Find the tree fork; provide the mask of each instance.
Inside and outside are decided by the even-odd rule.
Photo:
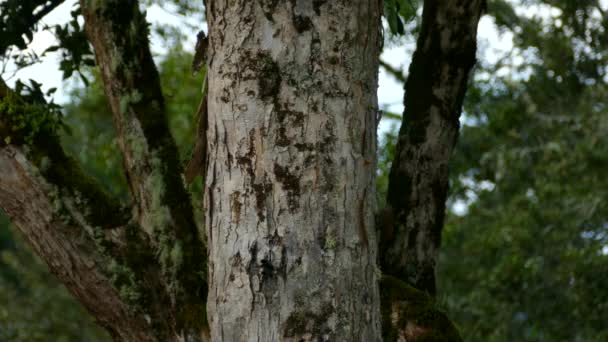
[[[39,123],[32,115],[41,115],[40,111],[33,113],[26,112],[45,106],[28,104],[10,89],[0,80],[0,195],[0,206],[10,218],[15,227],[23,234],[35,251],[48,265],[52,273],[56,275],[96,319],[100,325],[106,328],[115,339],[150,341],[155,340],[144,317],[129,300],[133,295],[146,296],[153,292],[154,281],[149,281],[145,284],[137,283],[138,279],[149,278],[151,262],[149,266],[134,268],[128,255],[134,255],[128,250],[135,246],[125,246],[125,237],[138,241],[141,249],[147,250],[146,239],[131,229],[128,208],[123,208],[117,200],[113,199],[93,180],[85,174],[76,161],[66,155],[61,147],[58,136],[48,125]],[[15,131],[12,127],[16,116],[26,128]],[[123,278],[126,273],[134,274],[134,278]],[[22,135],[34,133],[29,139]],[[34,127],[32,122],[37,122],[40,126]],[[6,143],[6,137],[10,137],[10,144]]]
[[[148,235],[154,250],[165,291],[169,295],[172,314],[171,322],[177,335],[196,340],[206,328],[205,302],[207,293],[205,275],[206,257],[201,236],[195,223],[191,201],[182,181],[182,169],[176,145],[168,127],[158,73],[149,49],[148,26],[144,14],[140,12],[138,1],[133,0],[123,1],[110,0],[93,2],[81,0],[80,4],[85,21],[85,28],[95,51],[97,63],[101,70],[106,95],[110,103],[132,197],[135,203],[138,225]]]

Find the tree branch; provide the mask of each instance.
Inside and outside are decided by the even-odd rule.
[[[385,227],[381,241],[381,265],[383,272],[404,280],[422,290],[435,294],[435,267],[443,223],[448,186],[448,164],[457,139],[461,109],[467,85],[469,72],[475,63],[477,25],[485,6],[485,0],[457,1],[443,1],[427,0],[424,5],[422,24],[405,89],[404,103],[405,107],[395,158],[390,172],[387,202],[393,217],[390,224]]]
[[[112,335],[123,340],[134,340],[149,341],[154,339],[142,315],[136,315],[128,296],[149,293],[144,288],[153,282],[141,285],[134,283],[145,275],[145,268],[138,268],[135,273],[124,256],[134,254],[125,248],[124,240],[127,235],[133,240],[139,240],[130,228],[128,210],[115,201],[84,173],[77,163],[66,155],[60,145],[58,137],[49,125],[39,121],[41,112],[32,111],[19,96],[13,93],[0,78],[0,181],[0,206],[7,214],[15,226],[22,232],[36,252],[49,266],[51,270]],[[126,280],[120,277],[130,272],[138,275]],[[33,136],[29,138],[22,133],[36,130]],[[16,126],[17,121],[25,126]]]
[[[395,78],[395,79],[401,83],[405,84],[407,80],[402,70],[389,64],[389,63],[381,59],[379,61],[380,65],[387,73]]]
[[[123,158],[123,163],[136,209],[136,218],[140,226],[148,235],[155,249],[162,278],[174,309],[178,313],[176,330],[196,334],[206,325],[205,313],[206,289],[205,277],[206,271],[206,255],[201,237],[195,223],[190,198],[183,185],[181,164],[175,142],[169,131],[158,73],[149,49],[148,26],[136,0],[110,0],[93,2],[82,0],[80,2],[88,36],[94,47],[97,63],[101,70],[106,95],[109,100]]]

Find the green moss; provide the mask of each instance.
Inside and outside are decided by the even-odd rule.
[[[399,331],[405,329],[408,322],[416,326],[421,328],[422,333],[415,340],[415,342],[429,341],[442,342],[455,342],[462,341],[459,332],[447,316],[436,307],[434,300],[428,293],[419,290],[398,279],[391,276],[384,275],[381,279],[380,284],[383,339],[386,342],[397,341],[399,335]],[[398,318],[396,324],[393,324],[393,316]]]
[[[108,267],[108,271],[110,275],[110,279],[115,287],[119,292],[120,297],[127,303],[128,303],[130,308],[141,309],[141,304],[142,294],[136,276],[130,268],[112,259]]]
[[[92,178],[88,176],[74,159],[66,155],[59,144],[58,138],[43,135],[37,137],[30,149],[29,157],[46,181],[55,186],[57,195],[55,201],[61,202],[70,201],[84,215],[89,225],[106,228],[111,228],[122,224],[128,220],[129,214],[119,201],[114,199]]]
[[[334,236],[334,232],[328,227],[326,231],[325,238],[325,248],[326,250],[330,250],[335,248],[337,244],[336,237]]]
[[[181,308],[179,315],[179,322],[182,322],[183,327],[191,327],[196,329],[194,330],[208,330],[208,324],[206,312],[206,303],[185,303]]]
[[[146,178],[144,181],[144,188],[150,191],[150,199],[148,213],[144,219],[143,228],[152,236],[159,232],[165,232],[171,224],[171,214],[169,208],[165,203],[166,187],[161,171],[156,167]]]
[[[24,143],[30,146],[33,142],[35,137],[41,133],[54,134],[62,124],[60,112],[54,107],[41,104],[31,104],[24,101],[19,97],[13,93],[9,93],[0,100],[0,118],[2,122],[0,133],[1,142],[9,143],[13,142],[19,144]]]
[[[173,246],[170,252],[170,259],[172,263],[175,268],[180,268],[181,265],[183,261],[183,250],[181,244],[182,243],[176,242]]]
[[[63,125],[60,112],[55,107],[41,104],[29,104],[13,93],[7,93],[0,101],[0,118],[2,122],[0,133],[0,141],[27,146],[28,158],[34,165],[41,176],[54,187],[49,193],[54,204],[55,214],[66,223],[73,219],[65,206],[68,200],[86,217],[88,223],[94,226],[107,227],[117,226],[126,220],[126,214],[118,201],[113,200],[93,179],[87,176],[76,161],[65,154],[60,144],[57,130]]]
[[[126,113],[130,105],[139,103],[142,99],[142,94],[136,89],[130,93],[124,94],[120,97],[119,104],[120,108],[120,112],[124,114]]]
[[[306,335],[310,334],[314,337],[329,335],[330,340],[334,340],[330,334],[331,330],[328,326],[327,320],[331,315],[335,314],[334,307],[330,304],[325,304],[316,312],[305,310],[299,311],[295,311],[289,315],[284,324],[283,331],[283,337],[292,338],[300,338]]]
[[[86,0],[87,7],[89,7],[95,9],[103,9],[103,5],[105,4],[105,1],[97,0]]]

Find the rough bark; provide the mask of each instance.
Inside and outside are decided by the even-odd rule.
[[[117,339],[145,341],[153,340],[144,317],[135,313],[129,299],[140,293],[130,279],[120,277],[131,269],[123,256],[126,252],[123,239],[127,235],[137,238],[130,228],[128,211],[108,195],[93,181],[85,175],[75,161],[65,155],[56,136],[43,125],[35,127],[29,125],[28,113],[23,112],[24,102],[0,80],[0,180],[0,206],[30,243],[34,250],[49,266],[52,271],[83,304],[104,327]],[[29,145],[22,133],[29,134],[38,128]],[[16,129],[15,122],[25,123],[22,130]],[[8,136],[12,144],[6,144]]]
[[[469,72],[475,63],[477,25],[485,5],[484,0],[458,1],[435,1],[427,0],[424,4],[422,24],[405,89],[405,108],[396,151],[389,178],[388,207],[385,214],[392,217],[386,220],[381,239],[381,267],[383,272],[404,280],[419,289],[435,294],[435,268],[443,223],[448,186],[448,166],[451,154],[457,140],[462,103],[466,91]]]
[[[447,195],[447,165],[458,133],[458,120],[470,68],[474,65],[476,28],[485,1],[426,1],[420,36],[407,81],[404,120],[390,178],[387,217],[381,240],[382,298],[378,290],[377,247],[374,230],[377,103],[376,95],[378,58],[381,41],[379,21],[381,2],[375,0],[335,1],[217,0],[207,3],[210,28],[208,152],[205,185],[206,228],[211,260],[208,266],[211,289],[207,306],[214,341],[356,341],[380,341],[380,306],[387,340],[457,339],[452,326],[433,308],[432,298],[408,285],[435,294],[434,270]],[[93,45],[112,111],[133,201],[130,214],[102,191],[62,150],[53,130],[39,130],[29,138],[13,133],[10,118],[26,108],[20,104],[0,113],[0,204],[42,258],[117,341],[197,341],[205,337],[206,255],[182,181],[177,149],[167,127],[164,104],[156,70],[149,51],[147,26],[135,0],[80,0],[87,31]],[[0,82],[0,106],[11,92]],[[425,321],[430,315],[440,320]]]
[[[380,226],[380,264],[384,275],[381,280],[382,324],[384,341],[462,341],[458,331],[446,316],[436,308],[433,297],[436,291],[435,268],[443,223],[448,187],[448,166],[450,157],[458,136],[460,113],[467,85],[469,73],[475,62],[477,25],[485,6],[484,0],[459,1],[444,1],[427,0],[424,4],[422,24],[416,48],[405,85],[404,114],[389,178],[387,205],[380,213],[377,221]]]
[[[77,164],[62,151],[56,131],[56,123],[46,111],[44,104],[27,103],[1,83],[0,146],[2,169],[13,176],[2,179],[0,205],[60,278],[117,340],[140,341],[197,341],[204,337],[207,328],[205,308],[206,288],[206,257],[202,240],[194,221],[190,199],[183,186],[178,152],[168,129],[158,75],[149,50],[147,23],[136,1],[84,1],[80,3],[89,38],[94,48],[111,108],[134,206],[125,210],[113,204],[105,193],[85,175]],[[22,191],[27,186],[31,187],[30,192]]]
[[[194,220],[190,198],[183,185],[182,170],[177,149],[168,127],[159,77],[149,49],[148,26],[144,14],[140,12],[138,1],[132,0],[125,1],[121,0],[92,1],[80,0],[86,31],[95,51],[97,63],[101,70],[106,95],[109,101],[123,157],[123,162],[135,208],[135,216],[139,226],[148,236],[154,251],[163,294],[168,296],[167,318],[176,336],[195,340],[206,327],[205,310],[206,291],[205,274],[206,257],[202,240]]]
[[[377,288],[376,247],[373,218],[375,189],[374,180],[376,154],[377,72],[381,36],[379,23],[381,2],[374,0],[337,1],[208,1],[208,17],[210,30],[208,162],[205,199],[209,255],[209,294],[208,307],[212,340],[220,341],[380,341],[379,293]]]

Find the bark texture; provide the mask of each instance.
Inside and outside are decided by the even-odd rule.
[[[56,132],[60,119],[43,104],[26,102],[0,81],[0,165],[3,175],[0,185],[0,205],[55,273],[109,332],[116,340],[137,341],[198,341],[204,338],[207,329],[206,314],[206,258],[203,241],[194,220],[190,199],[183,185],[178,153],[166,121],[164,104],[157,72],[149,50],[147,22],[136,1],[84,1],[80,2],[89,39],[95,48],[97,62],[101,70],[106,94],[110,103],[132,197],[133,206],[128,208],[111,199],[100,187],[88,178],[74,160],[65,155]]]
[[[375,190],[374,179],[376,154],[377,78],[378,58],[381,41],[380,22],[381,3],[376,0],[337,1],[216,1],[208,1],[208,16],[210,29],[208,161],[205,200],[209,255],[209,294],[208,307],[212,340],[220,341],[379,341],[380,321],[373,214]]]
[[[177,149],[168,127],[158,73],[149,49],[148,26],[136,0],[119,0],[94,1],[80,0],[86,31],[95,51],[97,63],[101,70],[106,95],[111,107],[129,185],[134,205],[135,216],[138,224],[148,237],[154,254],[154,261],[159,267],[156,271],[158,286],[155,293],[165,299],[165,311],[169,313],[164,318],[170,326],[175,338],[197,339],[205,325],[205,301],[206,297],[205,270],[206,257],[202,240],[194,220],[191,202],[182,182],[182,170]]]
[[[24,109],[32,110],[0,80],[0,195],[0,206],[30,243],[36,253],[48,264],[51,270],[83,304],[102,326],[106,328],[117,340],[152,341],[154,338],[143,315],[136,313],[130,300],[141,293],[130,278],[124,278],[130,270],[123,257],[126,252],[123,238],[130,235],[132,241],[140,238],[131,230],[129,213],[107,194],[92,180],[86,176],[74,160],[65,155],[55,134],[43,123],[38,126],[31,125],[31,120],[40,120],[29,115]],[[36,131],[29,144],[25,143],[24,135]],[[23,130],[16,130],[15,122],[23,123]],[[5,144],[9,136],[12,144]],[[40,111],[32,115],[41,115]]]
[[[422,24],[405,89],[405,108],[396,152],[389,178],[388,206],[387,215],[392,216],[385,225],[381,239],[381,267],[383,272],[404,280],[419,289],[435,294],[435,268],[443,223],[448,187],[448,164],[458,136],[460,112],[467,86],[469,72],[475,63],[477,26],[485,5],[485,0],[457,1],[435,1],[427,0],[424,4]]]

